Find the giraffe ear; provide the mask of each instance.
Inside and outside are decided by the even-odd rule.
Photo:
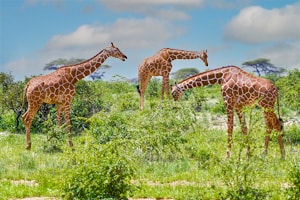
[[[207,53],[207,49],[206,48],[205,53]]]

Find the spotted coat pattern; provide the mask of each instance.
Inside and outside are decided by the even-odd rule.
[[[195,59],[200,58],[204,62],[206,66],[208,66],[207,57],[207,51],[198,52],[196,51],[189,51],[167,48],[163,48],[151,57],[145,58],[139,66],[138,71],[138,76],[140,84],[138,89],[140,94],[140,109],[142,110],[144,106],[144,97],[145,91],[150,80],[154,76],[163,76],[162,84],[161,97],[163,100],[165,91],[169,99],[169,75],[171,71],[172,67],[171,61],[178,59]]]
[[[229,158],[232,141],[232,137],[234,118],[234,111],[236,111],[241,124],[243,133],[247,135],[247,128],[242,108],[256,103],[261,107],[264,113],[264,117],[267,128],[265,142],[265,154],[267,150],[270,139],[270,134],[273,129],[278,132],[278,140],[281,151],[282,158],[286,157],[281,133],[282,129],[282,120],[276,117],[274,110],[275,103],[278,97],[278,90],[269,80],[259,77],[254,76],[235,66],[228,66],[212,70],[197,74],[182,81],[171,89],[174,100],[178,100],[186,89],[214,84],[220,84],[223,98],[226,106],[228,133],[228,146],[227,155]],[[250,149],[248,145],[248,154],[250,153]]]
[[[70,109],[72,100],[75,94],[75,83],[92,73],[109,57],[113,57],[121,59],[124,62],[127,58],[120,50],[111,43],[111,46],[108,47],[99,52],[99,53],[90,59],[81,63],[76,64],[72,65],[64,66],[49,74],[32,78],[27,84],[24,90],[24,97],[22,107],[24,106],[25,96],[26,96],[28,103],[28,108],[26,112],[22,117],[25,125],[26,131],[26,149],[31,149],[30,128],[33,120],[42,103],[55,104],[57,112],[57,124],[61,125],[62,118],[62,114],[64,111],[64,116],[67,126],[67,131],[70,132]],[[69,133],[69,145],[73,146],[72,140]]]

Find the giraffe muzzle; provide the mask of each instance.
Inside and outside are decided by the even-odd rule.
[[[127,58],[128,57],[124,55],[122,59],[122,61],[125,61]]]

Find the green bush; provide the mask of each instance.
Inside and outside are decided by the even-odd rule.
[[[161,97],[161,95],[162,82],[161,80],[157,78],[154,78],[150,80],[147,88],[145,94],[146,98],[148,97],[152,97],[150,98],[148,99],[155,98]]]
[[[46,134],[47,138],[42,147],[44,152],[49,153],[62,152],[62,147],[65,143],[66,145],[66,124],[59,126],[55,125],[51,119],[50,120],[50,116],[43,124],[43,133]]]
[[[16,116],[14,112],[10,111],[6,112],[2,111],[0,107],[0,130],[5,130],[10,132],[14,132],[15,128],[15,127],[16,119],[15,121]]]
[[[255,185],[255,183],[259,176],[260,176],[263,169],[263,165],[259,165],[255,164],[258,160],[254,161],[255,158],[248,159],[244,159],[230,158],[222,163],[222,173],[220,174],[223,179],[224,183],[226,184],[227,188],[226,192],[222,195],[223,199],[234,199],[238,200],[245,199],[245,200],[252,199],[266,199],[268,196],[268,192],[262,189],[258,189]]]
[[[90,131],[100,144],[104,144],[117,139],[128,139],[131,137],[130,134],[130,128],[131,124],[129,124],[130,119],[132,115],[126,114],[128,115],[117,112],[112,112],[108,113],[104,112],[99,112],[88,120],[90,123]]]
[[[300,144],[300,127],[297,125],[295,124],[289,127],[289,128],[284,130],[284,136],[286,137],[284,137],[286,141],[290,143],[295,145]]]
[[[283,77],[282,77],[275,82],[277,83],[275,83],[279,90],[280,104],[290,108],[298,112],[299,114],[300,106],[300,100],[299,102],[300,96],[300,71],[299,69],[295,69],[290,71],[289,71],[287,76]]]
[[[299,163],[295,163],[291,170],[289,174],[289,179],[292,184],[287,190],[287,195],[288,199],[294,200],[299,199],[300,193],[300,163],[298,162]]]
[[[127,141],[121,140],[116,140],[103,145],[88,143],[85,149],[76,150],[76,152],[71,152],[69,156],[67,169],[65,173],[64,181],[61,182],[61,186],[63,193],[63,198],[75,200],[78,199],[127,199],[127,197],[134,188],[130,183],[130,180],[134,174],[133,157],[128,148],[130,145]]]

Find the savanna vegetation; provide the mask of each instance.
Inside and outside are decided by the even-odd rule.
[[[11,199],[44,196],[60,199],[117,199],[140,198],[195,199],[298,199],[300,195],[300,71],[296,69],[288,72],[285,76],[269,76],[279,89],[279,101],[281,116],[285,122],[284,141],[287,155],[285,160],[281,160],[276,134],[272,132],[268,155],[263,157],[265,130],[262,112],[257,106],[245,109],[250,134],[245,138],[237,122],[234,128],[232,158],[225,158],[227,143],[226,112],[220,92],[220,86],[216,85],[187,91],[181,101],[160,100],[161,79],[152,79],[147,91],[144,111],[139,111],[139,97],[134,84],[121,77],[116,77],[112,82],[82,80],[77,85],[77,92],[73,101],[71,115],[73,140],[75,149],[68,148],[65,127],[55,126],[55,106],[44,104],[34,119],[32,127],[32,151],[25,150],[25,130],[22,120],[16,130],[16,115],[21,106],[23,89],[26,82],[14,81],[12,74],[0,73],[0,199]],[[249,141],[252,153],[251,157],[246,157],[245,139]]]

